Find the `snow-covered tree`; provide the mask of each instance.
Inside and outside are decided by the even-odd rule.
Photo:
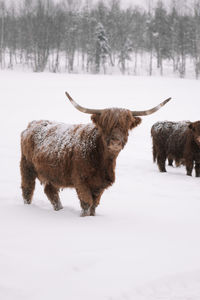
[[[95,73],[99,73],[100,71],[100,66],[102,65],[105,74],[105,65],[107,57],[110,51],[110,47],[108,41],[105,31],[104,26],[99,22],[96,27],[95,29],[94,38],[94,46],[95,44],[94,53],[94,59],[95,69]]]
[[[122,48],[121,49],[119,55],[119,63],[122,74],[124,74],[126,69],[126,62],[127,60],[131,60],[131,56],[130,55],[133,50],[132,43],[131,39],[127,36],[127,37]]]
[[[169,25],[169,21],[166,9],[165,9],[162,1],[159,1],[155,9],[154,23],[153,26],[153,39],[157,57],[157,68],[161,68],[160,69],[161,76],[163,73],[163,59],[165,58],[169,58],[170,56],[170,37],[169,32],[170,34]]]

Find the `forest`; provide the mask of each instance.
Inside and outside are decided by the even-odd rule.
[[[193,1],[190,5],[183,5],[177,0],[173,0],[167,7],[163,1],[158,1],[154,6],[149,3],[146,8],[134,5],[125,8],[121,5],[120,0],[100,1],[94,3],[90,1],[72,0],[59,1],[47,0],[25,0],[17,4],[13,2],[6,3],[6,1],[0,0],[0,69],[13,69],[18,68],[29,69],[35,72],[49,71],[54,72],[106,74],[110,74],[118,72],[122,74],[145,75],[166,75],[171,74],[182,78],[187,77],[187,71],[198,80],[200,73],[200,0]]]

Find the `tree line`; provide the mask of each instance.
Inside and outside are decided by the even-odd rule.
[[[155,6],[145,9],[137,6],[122,8],[119,0],[101,1],[93,4],[88,0],[84,2],[80,0],[68,0],[57,2],[50,0],[25,0],[16,6],[13,1],[7,6],[5,0],[0,0],[0,69],[8,68],[12,69],[18,66],[31,68],[35,72],[41,72],[47,70],[54,72],[74,72],[105,73],[116,68],[123,74],[138,74],[142,60],[145,67],[146,73],[151,76],[156,69],[162,76],[166,65],[170,65],[173,73],[181,77],[186,77],[187,63],[192,64],[192,71],[197,79],[200,74],[200,0],[194,0],[189,6],[185,7],[177,0],[173,0],[167,8],[162,1],[158,1]]]

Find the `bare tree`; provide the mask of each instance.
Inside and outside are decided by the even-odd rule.
[[[194,60],[195,74],[197,80],[199,78],[200,70],[200,2],[199,0],[195,2],[194,6],[194,10],[193,27],[192,33],[193,35],[193,56]]]
[[[50,30],[51,22],[51,13],[52,3],[48,0],[47,1],[43,0],[38,0],[38,1],[35,8],[35,12],[33,16],[32,17],[32,23],[33,45],[32,43],[33,49],[33,57],[34,71],[36,72],[40,72],[44,70],[46,66],[48,60],[50,49],[50,39],[51,39],[50,35],[51,29]]]
[[[4,1],[1,1],[0,4],[0,64],[1,68],[4,68],[5,66],[5,12],[5,5]]]

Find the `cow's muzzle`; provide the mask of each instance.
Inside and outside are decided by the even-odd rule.
[[[122,150],[123,146],[122,142],[119,140],[111,140],[108,146],[108,149],[112,152],[118,152]]]
[[[195,138],[195,140],[198,146],[200,147],[200,136],[199,136]]]

